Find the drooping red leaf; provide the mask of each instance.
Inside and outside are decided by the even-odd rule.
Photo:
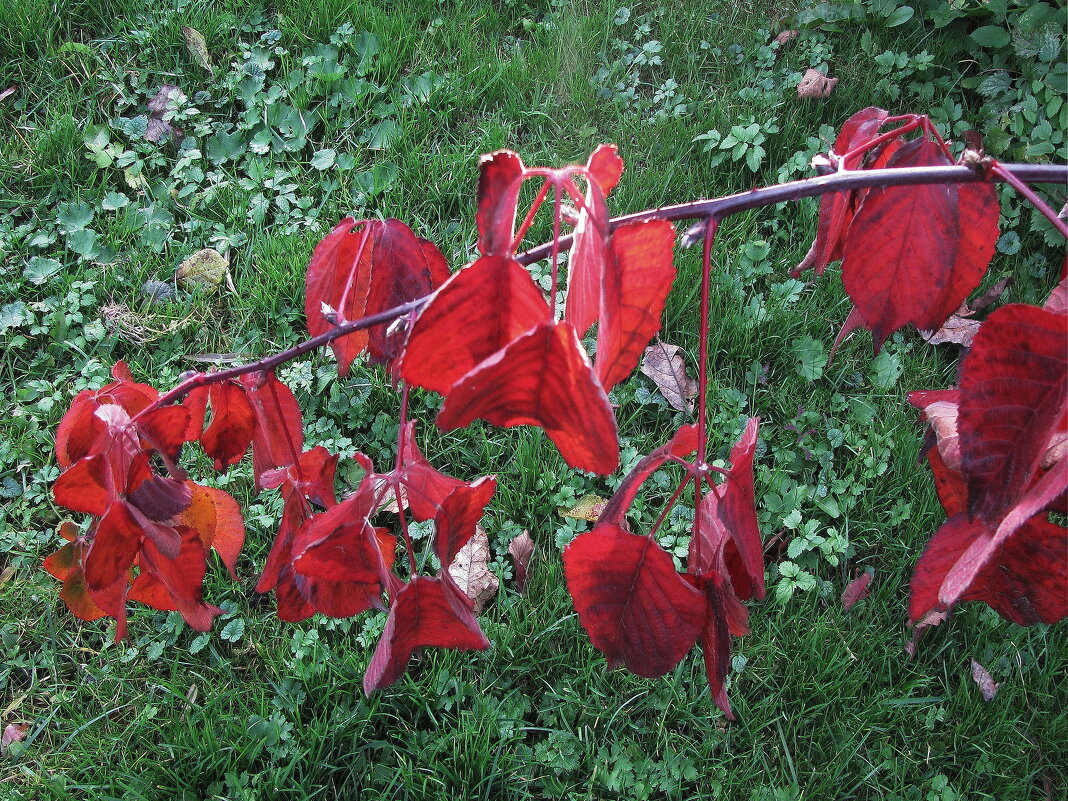
[[[608,401],[572,326],[562,322],[542,325],[522,336],[501,351],[486,359],[464,376],[450,391],[437,418],[437,425],[444,430],[464,427],[478,416],[497,426],[535,425],[542,427],[570,466],[604,475],[616,470],[619,458],[615,419]]]
[[[188,482],[190,493],[190,505],[182,512],[181,523],[197,531],[205,549],[214,548],[232,577],[237,581],[236,564],[245,540],[245,528],[240,508],[236,500],[225,491]]]
[[[81,564],[75,564],[65,578],[60,593],[60,597],[74,616],[85,621],[96,620],[106,616],[106,612],[97,605],[90,593]]]
[[[179,552],[181,541],[180,533],[169,523],[159,523],[150,519],[133,503],[127,505],[127,509],[132,516],[143,535],[145,542],[151,542],[164,554],[169,558],[176,558]]]
[[[85,578],[91,590],[105,590],[119,580],[133,563],[141,544],[144,534],[132,509],[122,500],[113,504],[100,521],[85,558]]]
[[[167,476],[152,475],[126,495],[131,505],[153,522],[166,522],[189,507],[191,500],[191,493],[187,483]]]
[[[626,514],[633,502],[642,484],[671,457],[684,458],[695,452],[698,446],[698,426],[691,424],[680,427],[670,440],[640,460],[620,484],[599,518],[599,522],[608,523],[627,530]]]
[[[729,720],[735,720],[726,692],[725,681],[729,672],[731,651],[730,632],[725,611],[727,596],[733,595],[731,589],[725,585],[727,581],[716,572],[700,577],[700,583],[707,599],[708,609],[704,626],[701,633],[701,642],[706,674],[713,700]]]
[[[414,519],[423,522],[434,519],[441,508],[443,501],[458,487],[465,486],[464,482],[444,474],[434,469],[422,454],[415,439],[415,421],[409,421],[405,425],[401,440],[403,449],[399,479],[404,502],[408,505]],[[393,510],[399,512],[399,507]]]
[[[618,154],[618,147],[613,144],[600,144],[593,152],[587,161],[587,168],[593,178],[598,184],[605,197],[617,186],[624,169],[624,162]]]
[[[73,511],[98,516],[103,516],[111,504],[115,494],[111,484],[111,477],[106,460],[102,453],[77,460],[57,478],[52,488],[53,497],[56,503]]]
[[[702,501],[699,530],[691,541],[689,571],[700,575],[710,571],[718,572],[730,578],[734,591],[740,599],[763,598],[765,593],[764,580],[763,547],[756,514],[753,464],[759,429],[759,418],[753,417],[748,422],[741,436],[731,451],[731,468],[725,481],[706,495]],[[730,570],[730,563],[726,574],[715,562],[730,555],[727,551],[722,558],[717,553],[719,543],[725,543],[724,534],[728,535],[739,557],[741,570]]]
[[[187,436],[190,425],[190,410],[182,405],[171,405],[147,411],[137,419],[138,434],[149,443],[151,447],[160,452],[172,462],[177,461],[182,445],[186,442],[199,438],[199,430],[195,436]]]
[[[956,185],[929,184],[914,186],[873,188],[866,194],[850,225],[843,253],[843,283],[872,336],[877,350],[892,332],[910,323],[923,330],[937,330],[975,287],[985,271],[997,237],[997,197],[985,191],[960,193]],[[888,162],[887,167],[949,166],[950,162],[938,143],[924,137],[903,144]],[[962,219],[962,196],[964,209],[970,216]]]
[[[527,272],[511,257],[492,255],[482,257],[450,278],[418,315],[410,333],[400,367],[401,376],[410,383],[446,395],[452,386],[477,365],[531,329],[552,319],[552,314],[541,291]]]
[[[200,536],[193,528],[179,525],[178,529],[181,539],[181,546],[177,557],[169,558],[160,552],[151,541],[146,541],[140,558],[142,575],[149,574],[164,587],[172,600],[175,609],[180,612],[186,623],[198,631],[206,631],[210,629],[212,621],[222,610],[203,601],[202,592],[203,579],[206,571],[205,552]],[[139,600],[134,591],[137,586],[136,580],[129,596],[131,600]],[[146,593],[144,597],[153,597]]]
[[[478,187],[478,204],[476,219],[479,234],[478,247],[481,254],[511,256],[518,196],[525,168],[519,156],[512,151],[503,150],[482,156],[479,163],[480,175]]]
[[[187,410],[189,416],[186,430],[183,435],[184,441],[191,442],[199,440],[203,433],[208,403],[210,386],[204,385],[190,390],[181,402],[181,406]]]
[[[226,381],[212,384],[209,391],[212,419],[200,440],[205,453],[212,459],[216,470],[223,470],[239,461],[247,450],[254,436],[256,421],[255,413],[248,399],[245,388],[239,383],[232,381]]]
[[[992,523],[1001,518],[1033,480],[1068,403],[1068,349],[1064,348],[1068,329],[1068,317],[1023,304],[1012,304],[995,311],[983,324],[963,365],[960,384],[959,441],[963,474],[968,487],[969,513]]]
[[[266,471],[296,463],[303,450],[303,423],[299,404],[292,392],[286,385],[277,379],[273,371],[242,375],[240,379],[256,419],[253,440],[253,474],[257,489],[264,488],[260,477]]]
[[[277,613],[279,620],[292,623],[304,620],[312,616],[316,610],[304,597],[301,590],[308,580],[296,574],[291,564],[284,564],[279,572],[275,589],[275,594],[277,602]]]
[[[375,314],[428,295],[442,284],[449,276],[445,259],[432,243],[415,235],[411,229],[399,220],[391,218],[373,225],[373,246],[371,250],[371,277],[366,307],[366,314]],[[368,328],[368,345],[369,359],[372,364],[394,360],[401,352],[405,338],[402,332],[390,333],[394,330],[385,323]]]
[[[294,494],[307,496],[311,501],[324,508],[329,508],[337,504],[334,486],[335,474],[339,456],[331,453],[323,446],[317,446],[301,454],[296,465],[266,471],[261,475],[262,487],[272,489],[281,487],[284,498]]]
[[[841,599],[844,611],[849,612],[856,603],[870,596],[870,591],[868,588],[872,578],[872,573],[866,572],[849,582],[842,594]]]
[[[127,572],[109,586],[99,589],[87,585],[91,601],[108,616],[116,620],[115,642],[119,642],[126,638],[128,632],[126,603],[129,584],[133,579],[131,570]]]
[[[615,230],[610,241],[609,256],[601,283],[600,306],[600,326],[598,330],[596,364],[598,377],[607,392],[624,378],[638,365],[645,348],[659,329],[664,306],[676,274],[673,264],[674,226],[666,220],[651,220],[626,224]]]
[[[584,335],[598,318],[602,303],[602,284],[612,258],[610,248],[609,214],[601,186],[597,181],[591,180],[588,185],[573,233],[568,265],[567,293],[564,319],[575,326],[577,332]]]
[[[435,517],[435,551],[442,566],[447,569],[452,563],[456,555],[474,534],[477,523],[482,519],[484,509],[496,490],[496,479],[487,475],[468,485],[464,484],[454,489],[443,501],[440,509]]]
[[[367,696],[392,684],[403,675],[409,661],[416,648],[437,647],[459,650],[486,650],[490,645],[471,610],[449,579],[416,576],[399,591],[389,613],[384,631],[365,673],[363,687]]]
[[[309,334],[314,337],[331,330],[341,321],[358,319],[365,316],[371,279],[371,223],[359,223],[351,216],[343,220],[316,246],[308,266],[305,296],[305,313]],[[340,375],[345,376],[352,361],[367,345],[369,336],[366,330],[351,333],[332,342],[331,347],[337,357]],[[337,318],[328,320],[324,313],[328,308]],[[359,225],[361,230],[353,231]]]
[[[579,536],[562,552],[567,584],[581,623],[595,646],[605,654],[611,668],[621,663],[637,675],[648,678],[659,677],[675,666],[695,644],[706,623],[705,597],[679,575],[670,556],[651,538],[627,533],[615,525],[602,524]]]

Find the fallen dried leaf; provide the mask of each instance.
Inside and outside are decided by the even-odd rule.
[[[786,30],[781,32],[774,38],[773,42],[780,45],[781,47],[797,38],[799,34],[797,30]]]
[[[13,723],[6,726],[0,736],[0,755],[7,756],[10,751],[11,744],[20,742],[25,739],[26,734],[30,727],[30,724],[22,723]]]
[[[641,372],[651,379],[672,408],[682,411],[692,411],[693,407],[691,400],[697,395],[698,386],[696,381],[687,376],[685,369],[685,359],[679,346],[666,343],[658,339],[645,350],[640,368]]]
[[[214,68],[209,54],[204,36],[195,29],[186,26],[182,26],[182,31],[188,50],[198,65],[203,69],[209,72],[213,72]]]
[[[584,496],[579,499],[573,508],[567,510],[563,509],[559,510],[560,516],[569,518],[585,520],[591,522],[597,522],[601,515],[607,505],[607,500],[596,495],[589,494]]]
[[[176,273],[176,277],[187,290],[202,289],[210,291],[215,289],[222,281],[228,271],[228,262],[222,255],[212,248],[206,248],[197,252],[183,261]]]
[[[149,113],[149,118],[144,136],[146,140],[156,143],[169,139],[178,132],[164,118],[169,100],[181,91],[178,86],[163,84],[146,106]]]
[[[797,87],[798,96],[807,99],[823,99],[829,97],[839,79],[835,77],[830,77],[818,70],[811,68],[806,71]]]
[[[855,604],[859,601],[869,597],[870,593],[868,588],[872,578],[872,573],[866,572],[849,583],[841,596],[841,600],[845,611],[850,611]]]
[[[528,578],[528,569],[534,548],[533,542],[527,530],[523,530],[521,534],[516,537],[509,543],[508,550],[514,561],[516,570],[515,581],[515,589],[519,593],[524,595]]]
[[[904,649],[910,657],[915,657],[918,643],[921,638],[927,629],[939,625],[947,619],[947,612],[941,611],[936,612],[932,611],[922,618],[913,628],[912,638],[910,642],[906,644]]]
[[[472,600],[475,614],[479,613],[488,601],[496,595],[499,587],[499,578],[489,570],[488,566],[491,556],[487,535],[480,525],[476,525],[475,533],[457,553],[453,562],[449,567],[449,574],[463,593]]]
[[[970,347],[972,342],[980,327],[982,321],[963,316],[960,312],[967,308],[966,306],[956,313],[950,316],[939,330],[935,332],[919,332],[928,343],[934,345],[950,343],[959,345],[963,347]],[[969,309],[967,313],[973,313]]]
[[[7,88],[0,92],[0,101],[4,100],[9,96],[14,94],[17,89],[13,86]]]
[[[13,575],[15,570],[14,567],[9,565],[4,568],[0,573],[0,588],[2,588]]]
[[[973,681],[978,685],[984,701],[989,702],[996,696],[999,685],[995,683],[989,673],[975,658],[970,660],[971,666],[971,673]]]
[[[972,311],[981,311],[998,299],[1004,292],[1013,279],[1011,275],[1003,278],[990,287],[990,288],[981,294],[968,304]]]

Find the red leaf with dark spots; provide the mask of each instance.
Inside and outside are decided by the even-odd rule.
[[[416,576],[399,591],[389,613],[384,631],[365,673],[363,687],[367,695],[389,686],[402,676],[413,653],[422,647],[438,647],[459,650],[486,650],[491,645],[481,630],[475,617],[450,581],[438,578]]]
[[[641,459],[622,481],[600,516],[599,522],[608,523],[627,530],[626,514],[633,502],[642,484],[671,457],[684,458],[694,453],[698,446],[698,426],[690,424],[680,427],[669,441]]]
[[[111,486],[111,475],[104,455],[98,454],[80,459],[59,476],[53,485],[52,492],[56,503],[70,510],[96,516],[103,516],[111,504],[115,494]]]
[[[240,461],[252,441],[256,424],[256,417],[243,386],[233,380],[212,384],[209,391],[211,410],[211,421],[200,440],[205,453],[212,459],[216,470],[223,470]]]
[[[495,477],[487,476],[481,478],[469,485],[463,484],[452,491],[444,500],[435,518],[435,551],[442,566],[446,568],[451,565],[457,553],[475,533],[476,524],[481,520],[485,506],[491,500],[496,488]]]
[[[303,450],[303,424],[300,406],[292,392],[287,386],[276,378],[273,371],[242,375],[240,379],[254,413],[256,422],[253,439],[253,476],[258,489],[264,488],[261,479],[263,473],[269,470],[295,464]]]
[[[648,678],[659,677],[675,666],[695,644],[706,624],[706,602],[702,595],[679,575],[669,554],[652,539],[628,533],[614,525],[600,524],[591,531],[582,534],[564,549],[563,559],[567,584],[581,623],[595,646],[605,654],[611,668],[623,662],[634,674]]]
[[[628,376],[638,364],[645,348],[659,329],[665,303],[676,275],[673,264],[674,228],[670,222],[663,220],[650,220],[621,226],[613,232],[610,242],[609,256],[601,285],[600,310],[600,326],[598,330],[596,365],[598,377],[606,391],[610,391],[614,386]]]
[[[540,290],[527,272],[513,258],[491,255],[479,259],[450,278],[418,315],[410,333],[400,367],[401,376],[410,383],[446,395],[452,386],[477,365],[535,327],[552,320],[552,314]]]
[[[525,169],[522,161],[516,153],[505,149],[481,157],[479,165],[478,202],[476,221],[479,233],[478,248],[483,255],[498,255],[511,256],[515,231],[514,227],[519,191]]]
[[[134,562],[144,534],[133,512],[124,501],[115,502],[100,521],[85,559],[85,574],[87,582],[91,590],[105,590],[119,580]]]
[[[962,367],[958,429],[963,474],[968,487],[969,513],[993,523],[1013,506],[1035,476],[1068,401],[1068,349],[1064,348],[1068,329],[1068,317],[1027,305],[1012,304],[995,311],[983,324]]]
[[[597,380],[573,327],[564,322],[542,325],[519,338],[503,350],[480,363],[452,388],[436,421],[442,430],[464,427],[478,416],[497,426],[535,425],[542,427],[570,466],[604,475],[616,470],[619,458],[615,419],[606,395]]]

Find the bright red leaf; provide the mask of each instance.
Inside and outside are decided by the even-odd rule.
[[[232,577],[237,581],[236,564],[245,540],[245,528],[240,508],[236,500],[223,490],[199,485],[189,481],[190,505],[182,512],[181,522],[199,533],[204,549],[214,548]]]
[[[119,581],[135,560],[144,534],[131,508],[123,500],[114,503],[98,524],[85,559],[85,574],[87,583],[91,590],[104,590]]]
[[[505,149],[481,157],[479,164],[480,173],[476,222],[479,233],[478,248],[483,255],[496,255],[511,256],[515,231],[514,226],[519,192],[525,169],[522,161],[516,153]]]
[[[435,551],[442,566],[446,568],[451,565],[456,555],[475,533],[476,524],[481,520],[485,506],[489,503],[496,489],[496,479],[487,475],[469,485],[463,484],[452,491],[444,500],[435,518]]]
[[[180,612],[186,623],[196,630],[203,631],[210,629],[212,621],[222,610],[203,601],[202,586],[206,569],[205,552],[199,533],[186,526],[179,526],[178,530],[181,537],[180,551],[174,559],[159,552],[151,541],[146,541],[140,557],[141,573],[130,589],[129,600],[144,600],[158,602],[158,596],[152,593],[151,586],[145,588],[144,595],[139,590],[139,583],[143,581],[150,585],[155,582],[164,589],[172,602],[171,606],[160,605],[155,607],[161,609],[174,609]]]
[[[644,481],[672,457],[682,459],[694,453],[698,447],[698,426],[691,424],[680,427],[669,441],[641,459],[622,481],[599,518],[599,522],[611,524],[627,530],[626,515]]]
[[[253,452],[253,474],[257,489],[263,489],[262,474],[268,470],[295,464],[303,450],[303,425],[300,406],[292,392],[287,386],[276,378],[273,371],[244,374],[241,381],[254,414],[256,422],[252,444]]]
[[[239,461],[247,450],[253,438],[256,424],[256,416],[242,384],[234,381],[223,381],[211,385],[209,392],[211,411],[211,422],[199,439],[205,452],[213,461],[216,470],[223,470]]]

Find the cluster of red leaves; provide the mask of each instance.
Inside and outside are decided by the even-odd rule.
[[[748,612],[742,601],[764,597],[764,569],[761,539],[755,511],[753,461],[757,440],[758,418],[751,418],[731,453],[731,467],[720,485],[709,481],[710,469],[683,461],[699,448],[697,425],[683,426],[669,442],[642,459],[624,480],[592,530],[577,537],[564,551],[565,576],[579,617],[593,644],[607,656],[610,666],[622,664],[640,677],[659,677],[673,668],[700,641],[707,675],[715,703],[733,720],[724,682],[730,667],[730,637],[748,634]],[[689,470],[679,492],[692,480],[708,485],[708,492],[699,501],[685,572],[677,572],[672,557],[658,544],[652,532],[645,535],[631,534],[626,515],[643,482],[667,462],[683,463]]]
[[[1050,512],[1068,513],[1068,350],[1068,313],[1063,303],[1068,287],[1063,281],[1044,308],[1014,303],[997,310],[982,324],[964,361],[957,390],[911,392],[909,399],[931,424],[928,457],[940,500],[949,518],[929,542],[917,564],[911,583],[909,622],[923,626],[939,622],[957,601],[983,601],[1003,616],[1021,625],[1056,622],[1068,615],[1068,530],[1050,521]]]
[[[793,271],[795,277],[810,267],[820,276],[829,263],[841,259],[843,285],[855,305],[838,339],[860,326],[871,331],[876,351],[892,333],[910,323],[922,330],[937,330],[979,284],[994,253],[998,234],[999,205],[994,185],[987,182],[870,188],[824,194],[821,198],[817,234],[808,255]],[[852,116],[841,128],[828,159],[837,171],[953,165],[954,161],[947,146],[925,115],[890,116],[886,110],[870,107]],[[884,125],[901,123],[896,129],[880,134]],[[917,131],[920,135],[908,140],[905,135]]]

